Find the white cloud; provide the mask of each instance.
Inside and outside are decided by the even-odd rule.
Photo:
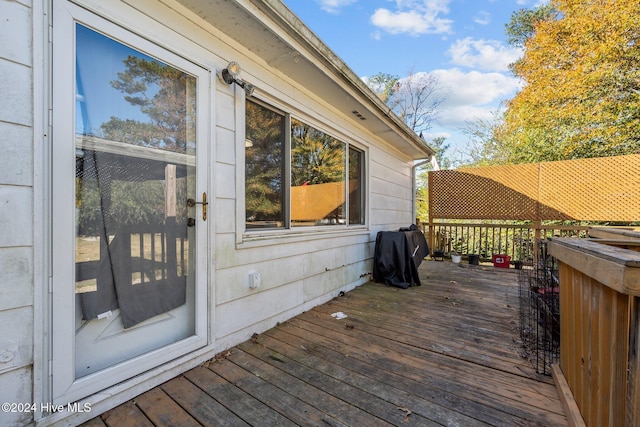
[[[440,86],[448,90],[447,100],[439,107],[438,121],[440,126],[450,129],[464,127],[465,121],[480,118],[489,120],[500,105],[502,101],[512,97],[521,86],[521,80],[498,72],[485,73],[477,71],[464,72],[457,68],[434,70]]]
[[[538,7],[542,5],[550,3],[549,2],[549,0],[538,0],[534,1],[528,0],[516,0],[516,4],[521,6],[525,6],[530,9],[531,8]]]
[[[388,33],[395,34],[405,33],[416,36],[423,34],[434,33],[447,33],[451,32],[452,20],[444,18],[440,15],[445,15],[449,13],[448,5],[451,0],[396,0],[396,10],[394,11],[384,8],[377,9],[371,17],[372,24]]]
[[[356,2],[358,0],[317,0],[320,4],[321,9],[329,13],[336,14],[340,12],[340,9],[349,5]]]
[[[455,41],[450,47],[447,53],[451,58],[451,64],[489,71],[507,71],[509,65],[521,57],[523,51],[503,45],[501,42],[493,40],[479,40],[468,37],[463,39]]]
[[[464,163],[470,161],[469,154],[468,137],[463,133],[469,122],[478,119],[490,122],[494,120],[496,112],[502,110],[504,101],[512,98],[521,87],[522,83],[519,79],[497,72],[465,71],[458,68],[440,69],[431,72],[437,80],[442,94],[446,92],[446,99],[438,108],[438,114],[432,127],[423,136],[429,141],[438,136],[444,136],[450,147],[447,156],[455,162],[460,162]],[[423,74],[420,72],[415,75]]]
[[[490,17],[491,19],[490,13],[486,11],[479,11],[473,18],[474,22],[480,25],[486,25],[490,24],[491,20]]]

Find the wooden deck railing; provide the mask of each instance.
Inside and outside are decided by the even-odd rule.
[[[588,237],[588,226],[568,226],[537,224],[507,224],[440,222],[429,224],[424,224],[423,232],[427,238],[432,255],[436,249],[447,255],[456,252],[466,256],[470,254],[478,254],[480,260],[486,261],[491,260],[494,254],[508,255],[514,261],[532,262],[536,254],[536,242],[547,237]]]
[[[602,427],[631,426],[640,426],[640,252],[640,232],[637,240],[609,238],[599,232],[600,239],[549,239],[548,252],[560,262],[560,364],[552,369],[565,405],[565,411],[571,427],[581,425]]]

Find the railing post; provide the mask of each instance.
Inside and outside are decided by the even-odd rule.
[[[533,265],[535,269],[538,264],[539,258],[540,253],[539,255],[537,248],[538,248],[538,244],[541,240],[541,230],[542,226],[541,221],[540,219],[536,219],[534,223],[534,244]]]
[[[435,249],[435,231],[433,222],[431,216],[429,216],[428,229],[428,233],[427,240],[429,248],[430,254],[432,254]]]
[[[435,232],[433,224],[433,196],[434,198],[433,189],[433,171],[429,171],[427,174],[427,186],[428,208],[428,230],[427,243],[429,247],[430,255],[434,254],[435,246],[434,247],[435,240]]]
[[[583,421],[585,426],[612,427],[616,426],[635,427],[640,425],[639,365],[640,341],[638,300],[640,296],[640,289],[638,285],[640,240],[630,240],[622,244],[615,240],[560,238],[551,237],[547,252],[558,260],[560,272],[559,284],[560,302],[560,369],[554,369],[554,375],[568,386],[560,395],[570,425],[578,425],[570,420]]]

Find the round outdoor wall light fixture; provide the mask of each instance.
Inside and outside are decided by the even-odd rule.
[[[253,93],[256,88],[252,85],[245,82],[238,78],[240,74],[241,70],[240,66],[236,61],[231,61],[220,73],[220,77],[223,82],[230,85],[234,83],[241,87],[245,92],[246,96],[250,97]]]
[[[232,60],[221,72],[221,78],[224,82],[228,84],[232,84],[240,74],[241,70],[240,65],[236,62]]]

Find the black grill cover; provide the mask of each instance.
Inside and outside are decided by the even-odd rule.
[[[381,231],[377,233],[374,256],[373,277],[376,282],[382,282],[390,286],[398,287],[406,289],[413,284],[420,286],[421,284],[418,274],[418,267],[429,252],[426,240],[422,232],[413,224],[410,228],[397,231]]]

